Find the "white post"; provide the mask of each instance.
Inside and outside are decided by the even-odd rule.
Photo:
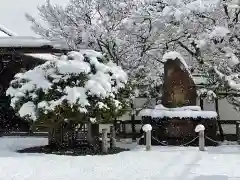
[[[151,131],[144,132],[146,133],[146,150],[149,151],[151,150]]]
[[[101,146],[102,150],[103,153],[107,153],[108,152],[108,148],[107,135],[107,129],[102,129],[102,148]]]
[[[199,151],[205,151],[205,138],[204,133],[205,127],[201,124],[200,124],[196,126],[195,131],[195,132],[199,133]]]
[[[146,134],[145,138],[146,136],[146,151],[150,151],[151,149],[151,136],[152,126],[149,124],[145,124],[142,128],[143,130]]]
[[[199,149],[200,151],[204,151],[205,149],[205,144],[204,131],[202,130],[200,131],[199,132]]]

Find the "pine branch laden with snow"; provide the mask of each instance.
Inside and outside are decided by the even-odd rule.
[[[62,119],[69,119],[83,115],[90,118],[90,122],[106,121],[110,120],[117,116],[122,114],[127,105],[126,97],[130,91],[127,85],[128,78],[126,73],[118,66],[112,62],[107,60],[101,53],[91,50],[81,50],[79,53],[74,51],[62,56],[56,61],[49,61],[24,73],[15,74],[15,77],[7,91],[7,95],[10,95],[11,99],[11,106],[18,112],[21,117],[24,117],[34,121],[47,116],[47,115],[59,117]]]

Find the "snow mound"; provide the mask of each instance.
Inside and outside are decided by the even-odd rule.
[[[149,124],[145,124],[142,128],[142,129],[144,132],[151,131],[152,130],[152,126]]]
[[[195,129],[196,134],[197,133],[201,131],[204,131],[205,129],[204,125],[200,124],[196,126]]]
[[[217,113],[214,111],[202,111],[200,106],[186,106],[174,108],[167,108],[162,105],[158,105],[153,108],[155,109],[144,109],[139,112],[139,116],[148,116],[154,118],[165,118],[163,117],[174,118],[178,117],[181,118],[201,118],[210,119],[215,118],[217,117]]]

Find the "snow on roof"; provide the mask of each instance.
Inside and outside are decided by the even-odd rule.
[[[25,46],[25,47],[29,46],[34,47],[34,46],[47,45],[54,45],[54,48],[66,48],[64,44],[63,43],[53,42],[50,41],[45,39],[32,37],[20,36],[19,36],[5,27],[1,25],[0,26],[0,47],[5,47],[3,46],[12,47],[17,47],[21,46],[21,47]],[[25,55],[34,57],[40,59],[45,60],[49,60],[49,61],[58,59],[56,58],[58,57],[54,55],[49,53],[50,54],[25,54]]]
[[[5,27],[1,25],[0,26],[0,37],[3,36],[18,36],[16,34]]]
[[[6,33],[0,30],[0,37],[8,36]]]
[[[51,46],[55,48],[65,48],[67,47],[63,44],[58,43],[53,41],[45,40],[47,39],[33,37],[21,36],[10,36],[6,37],[0,37],[0,47],[34,47],[47,46]]]
[[[217,117],[217,113],[214,111],[202,111],[200,107],[198,106],[186,106],[175,108],[167,108],[160,104],[160,105],[155,106],[155,108],[153,109],[144,109],[140,111],[139,116],[149,116],[153,118],[165,118],[163,117],[172,118],[177,118],[175,117],[184,118],[199,118],[199,117],[207,119],[208,118],[210,119],[215,118]]]
[[[51,54],[24,54],[27,56],[32,56],[32,57],[44,60],[51,61],[58,60],[58,56]]]

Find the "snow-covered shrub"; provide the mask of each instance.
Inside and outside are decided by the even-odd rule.
[[[86,121],[98,122],[103,121],[111,121],[116,117],[122,115],[126,109],[128,103],[127,98],[130,92],[130,88],[127,84],[128,80],[127,74],[119,66],[108,60],[98,52],[91,50],[82,50],[78,52],[72,51],[67,54],[62,56],[56,61],[49,61],[30,70],[24,73],[16,74],[14,80],[11,82],[6,94],[11,96],[11,106],[18,112],[20,116],[32,121],[43,122],[51,122],[50,120],[55,122],[64,121],[72,119],[79,122]]]

